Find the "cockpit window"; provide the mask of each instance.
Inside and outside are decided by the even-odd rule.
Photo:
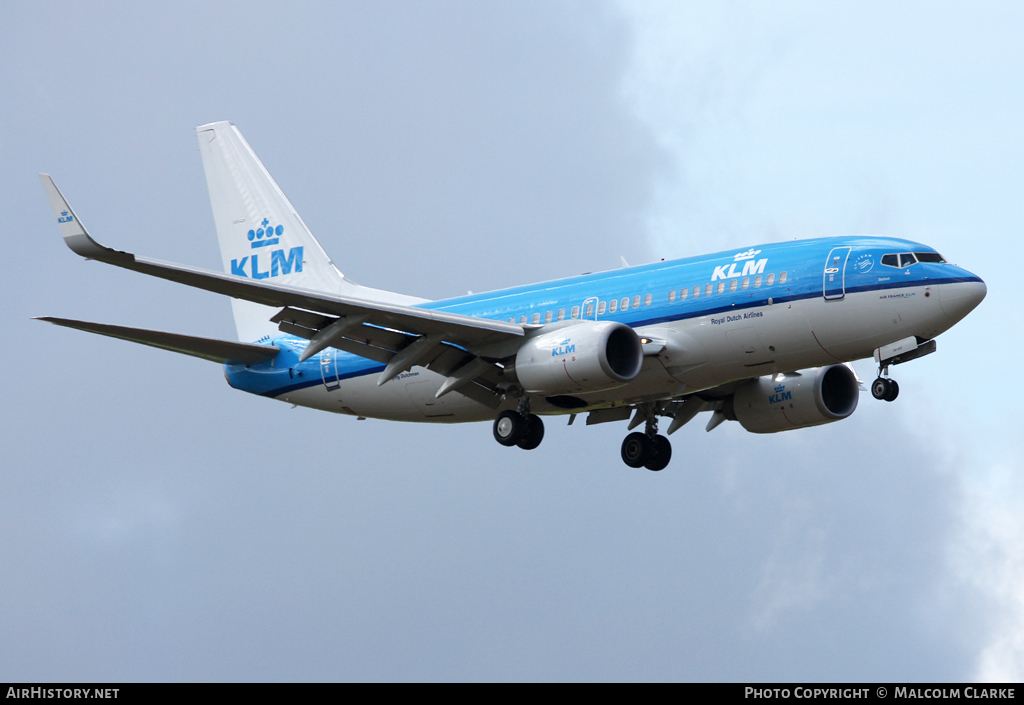
[[[924,263],[948,263],[939,253],[914,253],[918,261]]]
[[[899,256],[895,254],[885,254],[881,259],[881,263],[886,266],[899,267]]]
[[[900,267],[908,267],[916,263],[917,261],[916,257],[912,254],[908,253],[900,254]]]

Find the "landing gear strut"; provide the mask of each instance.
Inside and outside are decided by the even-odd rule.
[[[891,402],[897,398],[899,393],[899,386],[896,381],[888,377],[888,364],[880,367],[878,378],[871,384],[871,391],[874,398]]]
[[[517,410],[507,410],[500,413],[493,423],[493,434],[498,443],[505,446],[517,446],[525,450],[532,450],[539,446],[544,436],[544,425],[539,416],[529,413],[529,399],[524,397],[520,402]]]
[[[644,467],[652,471],[659,471],[667,467],[671,459],[672,450],[671,445],[667,438],[657,434],[657,419],[652,413],[647,419],[645,433],[635,432],[628,435],[622,443],[621,452],[622,459],[627,466],[635,468]]]

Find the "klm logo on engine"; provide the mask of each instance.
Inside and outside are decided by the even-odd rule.
[[[61,217],[58,219],[60,223],[66,223],[74,221],[74,217],[66,210],[61,212]]]
[[[269,270],[261,270],[258,253],[238,259],[233,259],[231,263],[231,274],[256,279],[260,279],[302,272],[303,256],[303,246],[290,248],[287,252],[282,248],[269,252]],[[259,228],[249,230],[247,234],[251,249],[267,248],[278,244],[284,232],[283,225],[270,226],[269,220],[264,218]],[[264,256],[264,267],[268,258]]]
[[[760,254],[761,250],[754,250],[752,249],[735,255],[733,263],[715,267],[712,278],[712,281],[763,274],[767,262],[767,258],[755,260],[756,255]],[[737,271],[737,267],[741,261],[743,263],[742,270]]]
[[[567,338],[560,342],[558,346],[552,349],[552,356],[560,356],[569,354],[575,352],[575,344],[570,344],[572,338]]]
[[[768,399],[770,404],[774,404],[792,399],[792,393],[788,391],[785,391],[785,384],[779,384],[774,389],[775,394],[769,395]]]

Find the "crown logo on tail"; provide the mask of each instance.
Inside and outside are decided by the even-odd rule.
[[[278,244],[280,236],[284,233],[284,225],[278,225],[274,227],[269,226],[269,220],[264,217],[260,228],[248,230],[247,237],[251,244],[251,248],[254,249]]]

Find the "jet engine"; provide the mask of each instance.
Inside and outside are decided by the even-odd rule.
[[[733,395],[732,405],[736,420],[748,431],[756,433],[771,433],[833,422],[850,416],[857,406],[860,391],[855,373],[845,365],[838,365],[804,370],[779,377],[771,376],[757,378],[741,385]]]
[[[618,322],[593,322],[587,321],[543,334],[529,340],[517,352],[514,363],[515,375],[526,392],[555,395],[606,390],[624,385],[639,375],[643,361],[643,351],[638,335],[628,326]]]

